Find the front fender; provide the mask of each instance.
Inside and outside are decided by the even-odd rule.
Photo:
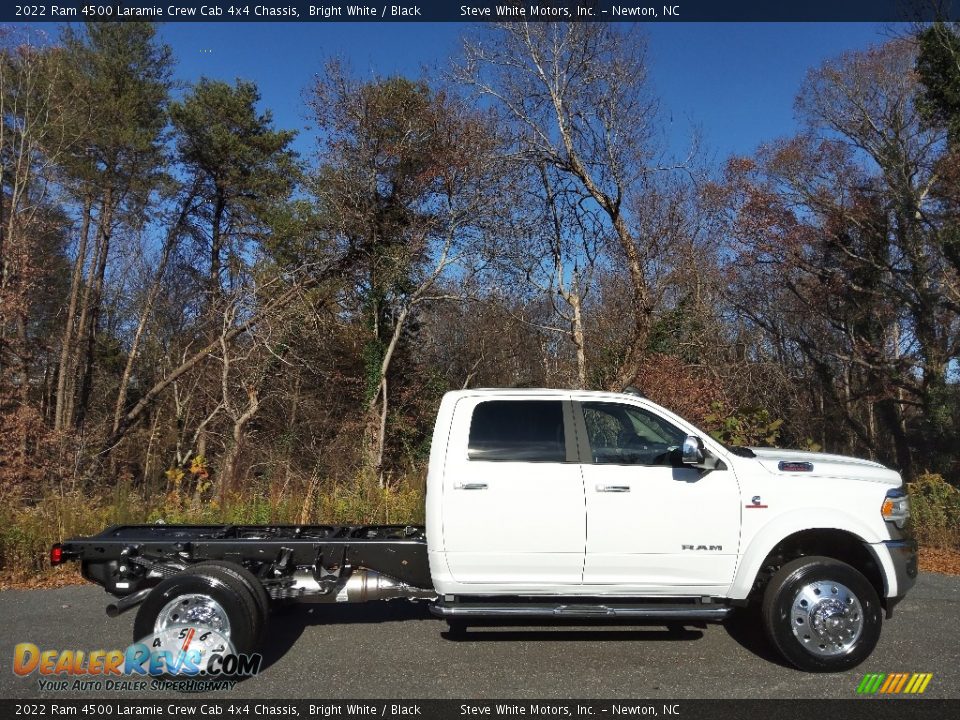
[[[747,544],[739,558],[732,586],[729,595],[730,599],[746,599],[750,592],[764,560],[778,543],[789,536],[799,532],[819,529],[840,531],[850,533],[862,542],[874,544],[887,540],[887,537],[879,537],[877,531],[852,514],[830,508],[806,508],[808,509],[790,511],[774,517],[749,538],[744,538]],[[880,563],[885,574],[889,571],[882,559]]]

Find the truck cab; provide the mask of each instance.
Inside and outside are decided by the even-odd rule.
[[[899,473],[875,462],[821,453],[728,447],[676,415],[637,394],[555,390],[496,390],[453,391],[442,400],[433,441],[428,479],[427,520],[430,572],[436,591],[444,598],[552,596],[687,602],[737,608],[761,597],[782,567],[801,558],[827,558],[851,567],[866,581],[878,604],[890,612],[916,578],[915,544],[905,537],[906,502]],[[821,651],[816,623],[834,620],[826,605],[800,598],[791,613],[793,626],[815,627],[802,645]],[[848,629],[860,639],[867,624],[863,610]],[[835,646],[816,659],[833,664]],[[815,599],[824,590],[811,581],[809,592]],[[853,600],[862,611],[864,599]]]

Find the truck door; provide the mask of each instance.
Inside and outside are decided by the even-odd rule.
[[[456,582],[540,587],[581,582],[586,534],[584,491],[572,421],[572,405],[562,394],[554,398],[502,398],[464,397],[455,407],[444,471],[442,509],[444,544],[449,571]]]
[[[663,594],[676,593],[679,586],[705,594],[728,586],[734,574],[740,531],[740,496],[735,474],[727,469],[706,472],[680,464],[677,450],[688,433],[648,407],[614,402],[575,402],[574,411],[580,434],[588,520],[584,584],[624,585]]]

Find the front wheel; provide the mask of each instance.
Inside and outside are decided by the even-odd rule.
[[[880,600],[874,587],[861,573],[849,565],[831,558],[816,556],[800,557],[784,565],[771,578],[763,596],[762,615],[765,632],[772,643],[786,660],[800,669],[813,672],[836,672],[855,667],[869,656],[878,642],[882,624]]]

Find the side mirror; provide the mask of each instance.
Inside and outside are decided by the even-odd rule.
[[[683,442],[681,450],[681,457],[683,465],[701,465],[704,461],[704,456],[702,442],[697,436],[687,436]]]

